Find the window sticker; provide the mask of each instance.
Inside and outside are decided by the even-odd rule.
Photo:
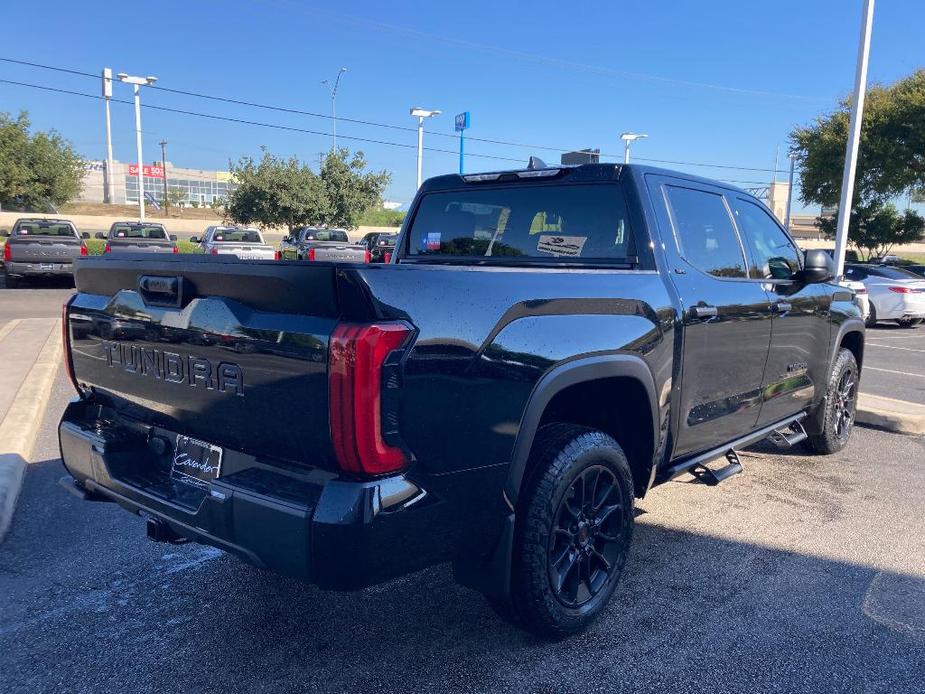
[[[584,245],[588,238],[584,236],[571,236],[549,235],[540,235],[537,246],[537,250],[541,252],[549,253],[555,256],[576,257],[580,256]]]
[[[423,236],[422,241],[423,251],[433,252],[440,251],[441,247],[441,239],[442,235],[441,232],[428,232]]]

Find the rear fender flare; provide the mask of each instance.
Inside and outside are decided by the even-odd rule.
[[[648,397],[651,416],[651,433],[654,451],[658,449],[658,403],[654,378],[647,364],[638,356],[626,354],[615,354],[582,358],[564,363],[548,371],[537,383],[532,392],[523,415],[514,447],[508,480],[505,489],[505,495],[511,507],[516,507],[532,446],[544,412],[556,394],[571,386],[600,379],[618,377],[632,378],[642,385]]]

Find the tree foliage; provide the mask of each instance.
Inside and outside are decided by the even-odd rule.
[[[317,175],[308,165],[293,157],[284,160],[264,150],[260,162],[246,156],[230,167],[237,186],[225,205],[229,217],[238,223],[268,226],[285,226],[291,231],[303,225],[318,225],[354,227],[365,212],[380,203],[382,193],[391,178],[387,172],[368,172],[363,154],[359,152],[350,155],[345,148],[326,156]]]
[[[849,222],[849,238],[864,254],[863,260],[868,260],[873,257],[881,257],[889,254],[894,245],[899,245],[921,241],[925,232],[925,220],[913,210],[906,210],[900,213],[892,203],[878,203],[867,206],[856,206]],[[824,218],[819,221],[820,228],[829,237],[835,237],[836,220],[832,218]]]
[[[914,212],[898,213],[891,200],[925,189],[925,70],[920,70],[891,85],[874,85],[868,90],[862,124],[853,208],[849,228],[849,239],[860,248],[876,253],[893,245],[922,240],[922,218]],[[812,124],[795,128],[789,136],[799,169],[803,202],[834,206],[839,202],[850,116],[850,99],[844,99],[835,110],[818,117]],[[834,221],[821,219],[819,226],[827,235],[834,236]]]
[[[26,112],[21,112],[15,119],[8,113],[0,113],[0,206],[24,206],[28,208],[43,208],[49,203],[60,205],[76,197],[80,192],[84,166],[84,162],[69,142],[53,131],[30,134],[30,121]]]

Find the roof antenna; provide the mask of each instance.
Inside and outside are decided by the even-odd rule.
[[[538,157],[531,155],[528,161],[527,169],[531,170],[542,169],[548,168],[544,161]]]

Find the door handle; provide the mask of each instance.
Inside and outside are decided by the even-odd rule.
[[[718,310],[715,306],[699,305],[690,307],[690,314],[693,318],[700,319],[704,319],[713,318],[718,316]]]
[[[786,314],[792,310],[792,304],[785,302],[777,302],[771,305],[771,309],[773,313],[782,314]]]

